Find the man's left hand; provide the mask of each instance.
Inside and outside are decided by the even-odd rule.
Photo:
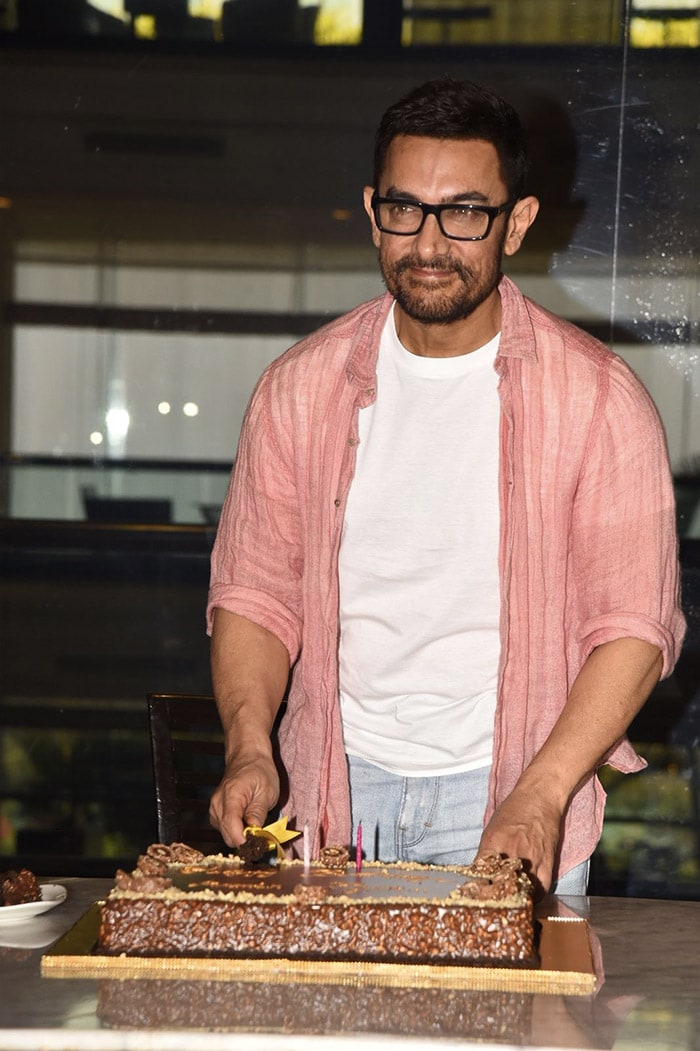
[[[507,857],[521,857],[529,874],[545,893],[550,890],[553,880],[554,862],[559,841],[562,814],[555,803],[517,786],[508,798],[497,808],[482,835],[478,855],[492,850]]]

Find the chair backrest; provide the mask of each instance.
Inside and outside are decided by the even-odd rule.
[[[224,768],[224,749],[223,734],[215,702],[212,696],[151,693],[147,695],[159,842],[184,842],[207,853],[226,852],[230,851],[217,831],[210,826],[208,815],[211,794],[221,778]]]

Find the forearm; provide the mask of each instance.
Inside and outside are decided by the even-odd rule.
[[[289,658],[285,645],[270,632],[244,617],[218,608],[214,614],[211,647],[212,685],[225,735],[227,760],[232,756],[266,749],[269,745],[270,734],[286,689],[289,672]]]
[[[228,844],[237,845],[243,841],[245,825],[262,825],[266,816],[279,800],[279,779],[273,757],[270,735],[285,692],[289,671],[289,660],[286,648],[273,634],[243,617],[219,609],[215,612],[212,636],[212,682],[225,735],[226,766],[223,778],[211,800],[210,819]]]
[[[623,735],[658,680],[662,665],[661,652],[654,646],[638,639],[624,638],[601,645],[591,653],[574,683],[562,712],[547,739],[520,777],[512,792],[497,808],[483,833],[479,851],[494,850],[505,855],[522,857],[529,863],[532,874],[546,890],[550,888],[564,812],[576,788],[597,769],[609,751]]]
[[[599,766],[608,752],[625,733],[658,681],[663,659],[657,647],[636,638],[620,638],[597,647],[590,655],[574,682],[565,706],[547,740],[523,774],[521,781],[534,787],[539,784],[546,786],[550,796],[563,811],[577,786]]]

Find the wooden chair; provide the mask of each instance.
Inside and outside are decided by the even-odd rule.
[[[210,827],[208,815],[210,798],[224,771],[224,751],[223,734],[215,702],[212,696],[151,693],[147,696],[159,842],[184,842],[206,853],[230,852],[217,830]]]

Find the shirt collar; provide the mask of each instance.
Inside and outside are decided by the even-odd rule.
[[[393,297],[388,293],[370,302],[358,318],[356,310],[347,317],[355,326],[353,333],[353,348],[348,361],[347,372],[350,382],[363,389],[373,389],[376,383],[376,364],[381,334],[388,314],[394,303]],[[498,358],[519,358],[535,362],[537,358],[535,333],[525,297],[512,280],[502,274],[499,285],[502,307],[501,337]]]
[[[536,338],[526,298],[512,280],[502,274],[499,286],[499,292],[502,302],[501,339],[498,358],[512,357],[537,362]]]

